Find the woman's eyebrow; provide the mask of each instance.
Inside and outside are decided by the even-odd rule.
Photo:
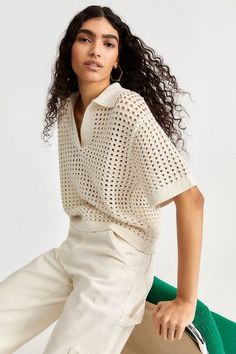
[[[90,35],[94,37],[96,37],[96,34],[92,31],[88,29],[81,29],[79,30],[78,30],[77,34],[81,33],[85,33]],[[119,42],[118,38],[114,35],[110,34],[102,34],[102,37],[105,38],[113,38],[118,42]]]

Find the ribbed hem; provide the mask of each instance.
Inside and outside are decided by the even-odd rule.
[[[177,195],[194,186],[198,184],[197,183],[194,176],[193,175],[189,173],[182,178],[172,183],[168,186],[161,189],[160,190],[151,192],[147,197],[148,203],[149,203],[151,207],[157,206],[159,204],[172,198]]]
[[[79,231],[100,231],[108,229],[112,229],[115,232],[121,237],[138,249],[148,254],[155,254],[156,250],[155,246],[158,238],[158,234],[155,234],[155,238],[153,241],[145,240],[138,236],[135,232],[115,223],[109,222],[86,221],[81,220],[79,216],[70,216],[70,227],[75,227]]]

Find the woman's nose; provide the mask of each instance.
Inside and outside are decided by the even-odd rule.
[[[101,50],[101,44],[97,42],[93,42],[95,43],[92,43],[89,51],[91,55],[92,53],[95,54],[97,57],[97,55],[100,56]]]

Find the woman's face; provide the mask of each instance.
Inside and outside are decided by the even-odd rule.
[[[81,82],[93,82],[105,80],[109,82],[110,80],[110,75],[113,67],[117,68],[118,60],[118,45],[119,37],[118,33],[106,18],[101,17],[90,19],[84,22],[78,31],[74,42],[71,49],[71,63],[73,70],[77,76],[78,85]],[[94,60],[102,65],[102,67],[91,66],[83,64],[89,60]]]

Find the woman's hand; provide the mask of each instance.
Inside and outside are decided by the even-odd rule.
[[[175,339],[179,340],[181,339],[186,326],[192,323],[194,319],[196,306],[194,304],[179,298],[177,298],[171,301],[162,301],[158,302],[153,313],[153,321],[155,328],[155,334],[159,334],[164,340],[168,339],[172,341]]]

